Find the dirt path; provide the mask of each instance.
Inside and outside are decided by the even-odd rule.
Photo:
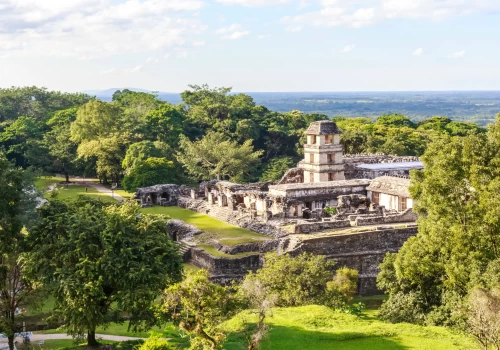
[[[87,183],[86,186],[92,187],[102,194],[112,197],[117,200],[121,202],[123,202],[125,199],[121,196],[115,193],[110,189],[101,184],[97,183],[89,182],[91,183]]]
[[[62,334],[33,334],[30,338],[32,343],[40,341],[62,339],[73,339],[72,337],[66,334],[60,333]],[[97,339],[107,340],[120,342],[122,341],[135,340],[144,339],[146,338],[135,337],[123,336],[96,334]],[[8,339],[4,338],[0,338],[0,343],[6,343]],[[19,337],[15,339],[21,342],[23,338]]]

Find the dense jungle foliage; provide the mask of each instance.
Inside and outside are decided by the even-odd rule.
[[[153,94],[126,90],[114,92],[112,102],[103,102],[89,95],[54,92],[43,88],[31,87],[0,89],[0,145],[9,160],[24,168],[33,167],[45,173],[61,173],[70,176],[98,176],[105,182],[122,182],[130,190],[159,182],[178,183],[220,178],[236,181],[278,180],[288,168],[292,167],[303,157],[304,132],[311,121],[328,119],[324,114],[307,114],[294,110],[286,113],[272,111],[264,106],[257,105],[250,96],[243,94],[230,94],[231,88],[214,88],[194,85],[181,94],[182,103],[175,105],[168,104]],[[463,136],[473,133],[483,133],[485,129],[474,124],[454,121],[445,117],[434,117],[417,123],[402,115],[383,115],[375,120],[367,118],[334,118],[343,132],[342,139],[345,153],[383,153],[399,155],[422,155],[430,141],[446,136]]]

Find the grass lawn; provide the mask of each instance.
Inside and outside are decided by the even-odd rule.
[[[270,330],[268,337],[262,343],[262,350],[301,350],[305,349],[324,350],[338,349],[347,350],[390,350],[408,349],[435,350],[468,349],[480,349],[471,338],[453,333],[443,327],[427,327],[408,324],[392,324],[369,318],[359,318],[353,315],[337,313],[326,307],[313,305],[293,308],[277,308],[273,310],[273,316],[268,319]],[[255,315],[244,312],[224,324],[224,328],[228,331],[236,332],[241,331],[245,322],[255,322]],[[223,349],[232,350],[246,350],[243,333],[233,333],[229,338]]]
[[[102,200],[108,202],[112,202],[116,203],[118,201],[109,196],[99,192],[95,189],[91,187],[87,187],[87,192],[85,186],[75,185],[70,185],[62,187],[58,186],[59,193],[57,196],[58,199],[63,200],[67,200],[76,199],[80,195],[84,195],[92,197],[92,198]],[[48,197],[51,194],[47,194]]]
[[[141,211],[152,214],[161,214],[168,215],[170,218],[182,220],[197,227],[206,232],[198,237],[201,241],[207,238],[212,238],[216,239],[220,242],[229,246],[233,246],[240,243],[244,243],[264,241],[270,238],[246,229],[235,226],[213,218],[207,215],[184,209],[177,207],[163,207],[157,206],[150,208],[143,208]]]
[[[36,179],[34,184],[37,190],[42,191],[43,191],[47,190],[50,185],[54,183],[59,183],[66,180],[65,179],[65,178],[60,177],[48,176],[41,176],[43,177],[39,177]]]

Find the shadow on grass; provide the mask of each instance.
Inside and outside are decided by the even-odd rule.
[[[345,350],[360,350],[364,349],[377,350],[400,350],[409,349],[406,346],[399,344],[394,337],[352,332],[332,333],[308,330],[297,327],[271,326],[269,334],[262,343],[261,350],[303,350],[307,349],[322,350],[340,349]],[[246,349],[246,341],[244,335],[240,333],[230,335],[223,349],[232,350],[241,350]]]

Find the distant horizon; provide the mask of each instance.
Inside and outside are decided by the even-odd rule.
[[[386,92],[390,93],[393,92],[397,93],[414,92],[483,92],[500,92],[500,89],[476,89],[468,90],[464,89],[462,90],[459,89],[455,90],[335,90],[307,90],[273,91],[247,91],[239,90],[241,91],[232,90],[231,93],[381,93]],[[120,88],[91,89],[75,91],[85,93],[94,91],[101,92],[109,91],[114,90],[114,91],[119,90],[128,89],[141,90],[143,92],[155,92],[177,94],[189,89],[189,87],[181,91],[150,90],[150,89],[139,88],[129,87],[124,87]],[[215,85],[210,87],[216,87]]]

